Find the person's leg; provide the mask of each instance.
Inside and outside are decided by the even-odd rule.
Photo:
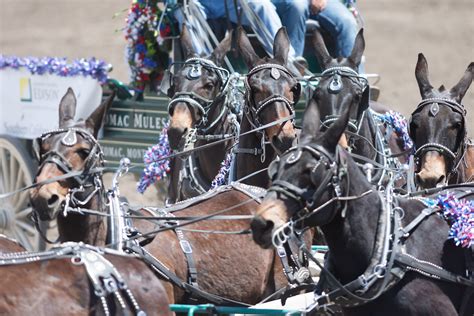
[[[273,40],[277,32],[282,26],[281,20],[277,12],[275,5],[269,0],[243,0],[248,3],[249,7],[262,22],[263,26],[268,31],[270,38],[262,43],[263,46],[267,52],[272,53],[273,51]],[[254,30],[262,39],[266,39],[264,30],[257,24],[252,24],[247,18],[245,12],[242,12],[242,24],[246,26],[251,26]],[[237,23],[237,15],[233,0],[227,0],[231,22]],[[293,47],[290,47],[290,51],[289,55],[295,57],[295,51]],[[236,2],[240,4],[240,0]]]
[[[275,6],[282,23],[287,29],[290,41],[294,49],[296,56],[302,56],[305,42],[306,22],[309,16],[309,4],[308,0],[272,0],[272,2]]]
[[[338,0],[328,0],[326,8],[318,14],[314,16],[310,16],[311,19],[317,20],[324,29],[330,33],[331,37],[335,40],[336,46],[336,51],[330,53],[335,57],[347,57],[351,54],[353,46],[358,30],[358,26],[354,17],[347,7]]]

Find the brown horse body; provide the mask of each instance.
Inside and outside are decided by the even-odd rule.
[[[36,315],[87,315],[102,311],[97,303],[98,298],[94,294],[84,266],[73,265],[70,259],[54,259],[49,261],[28,263],[18,265],[0,266],[0,315],[28,315],[34,310]],[[150,315],[163,316],[172,315],[168,308],[168,301],[161,283],[157,281],[155,276],[141,260],[109,254],[105,256],[116,268],[137,300],[139,306]],[[0,236],[0,256],[17,252],[23,252],[26,250],[14,240]]]

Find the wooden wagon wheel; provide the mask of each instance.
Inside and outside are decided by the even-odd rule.
[[[45,244],[39,235],[30,217],[32,209],[29,202],[29,191],[25,191],[8,198],[0,200],[0,232],[18,241],[28,250],[41,250],[45,248]],[[34,176],[34,165],[22,142],[14,138],[7,136],[0,136],[0,194],[14,191],[21,188],[32,184]],[[47,229],[47,223],[42,223],[41,226]]]

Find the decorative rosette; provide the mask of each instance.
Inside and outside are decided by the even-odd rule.
[[[168,61],[168,54],[160,46],[163,41],[163,37],[169,36],[171,29],[169,24],[161,23],[158,31],[158,25],[162,11],[158,9],[157,0],[136,0],[132,2],[126,21],[126,26],[124,30],[124,34],[127,41],[126,55],[131,71],[131,85],[138,91],[143,91],[145,87],[152,79],[153,74],[159,77],[160,71],[167,67]]]
[[[85,59],[79,59],[73,60],[71,64],[68,63],[66,58],[44,57],[40,58],[32,57],[20,57],[0,55],[0,70],[8,68],[15,69],[26,68],[33,74],[43,75],[46,74],[51,74],[64,77],[85,76],[89,76],[97,80],[102,84],[106,82],[108,78],[108,74],[111,70],[112,66],[101,60],[95,58]]]
[[[232,158],[232,154],[228,152],[225,158],[221,163],[221,167],[218,172],[211,184],[211,188],[215,188],[222,185],[226,184],[227,182],[231,166]]]
[[[152,184],[158,181],[167,177],[167,175],[170,171],[170,162],[167,157],[171,154],[171,150],[169,145],[167,131],[170,122],[167,122],[164,127],[160,135],[158,143],[152,147],[148,148],[144,155],[144,161],[145,167],[143,171],[140,179],[137,186],[137,191],[142,193]]]
[[[474,236],[474,201],[463,199],[458,199],[453,193],[447,193],[439,196],[435,199],[425,199],[424,202],[431,207],[439,207],[443,213],[444,218],[449,222],[451,226],[448,238],[453,239],[456,245],[468,248],[473,244]]]
[[[401,113],[391,110],[380,116],[383,122],[391,126],[394,130],[398,137],[400,137],[403,141],[403,149],[406,150],[413,148],[413,142],[409,135],[408,130],[408,126],[407,121]]]

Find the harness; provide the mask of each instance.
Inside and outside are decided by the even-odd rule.
[[[369,265],[363,274],[347,284],[341,284],[328,268],[321,265],[300,241],[300,249],[321,268],[323,273],[320,280],[319,287],[325,292],[319,292],[312,309],[326,308],[331,305],[336,304],[346,307],[358,306],[372,301],[379,297],[402,279],[407,271],[412,271],[434,279],[469,287],[464,298],[468,300],[474,286],[474,280],[472,272],[467,271],[466,276],[460,276],[432,263],[418,259],[406,252],[406,242],[416,228],[425,220],[432,215],[437,213],[440,209],[426,208],[412,221],[403,228],[402,221],[404,211],[393,198],[392,184],[390,181],[385,192],[378,192],[380,201],[382,206],[378,221],[378,226],[374,251]],[[341,154],[332,155],[319,145],[313,144],[291,149],[294,153],[284,162],[291,164],[299,160],[302,150],[307,151],[318,160],[313,169],[312,174],[322,165],[329,171],[324,179],[318,182],[319,187],[315,190],[302,189],[282,180],[275,180],[269,190],[277,192],[299,203],[301,210],[296,214],[296,218],[274,232],[272,242],[277,246],[288,237],[293,227],[314,215],[323,208],[337,201],[345,201],[358,199],[372,192],[372,189],[357,196],[342,196],[342,189],[340,185],[342,178],[341,174],[349,177]],[[317,197],[329,188],[333,187],[334,197],[316,208],[314,198]],[[339,206],[342,210],[340,215],[344,218],[347,204]],[[325,222],[330,223],[338,212],[333,212],[333,216]],[[341,163],[343,171],[338,170]]]
[[[111,254],[126,257],[132,257],[109,249],[104,249],[81,243],[68,242],[59,245],[45,252],[28,252],[6,253],[0,253],[0,266],[20,265],[35,262],[45,262],[50,260],[63,259],[70,259],[71,264],[84,267],[93,290],[93,295],[97,298],[101,305],[104,314],[108,316],[115,310],[116,314],[126,314],[131,313],[132,315],[145,316],[146,314],[140,307],[137,301],[121,275],[111,262],[104,257],[105,254]]]
[[[434,117],[438,114],[440,106],[444,106],[461,115],[463,123],[463,129],[461,133],[462,139],[458,147],[453,151],[446,146],[436,142],[431,142],[424,144],[415,150],[414,154],[413,154],[416,166],[420,166],[423,155],[430,151],[435,151],[446,157],[448,161],[452,161],[451,165],[446,178],[446,182],[448,182],[449,178],[455,174],[464,155],[466,149],[467,143],[466,139],[467,137],[466,123],[465,121],[466,111],[463,105],[453,100],[445,98],[429,98],[421,101],[411,116],[409,124],[409,133],[415,143],[415,134],[411,119],[412,119],[413,115],[419,112],[428,105],[431,105],[430,110],[430,114]]]
[[[197,126],[189,130],[183,138],[183,146],[184,150],[191,150],[194,148],[196,141],[200,140],[208,142],[225,139],[239,134],[239,118],[240,106],[239,91],[237,86],[239,79],[239,74],[234,74],[230,75],[226,69],[219,67],[209,59],[197,57],[187,59],[184,63],[175,62],[170,67],[176,64],[181,64],[189,68],[186,78],[189,80],[195,80],[201,77],[203,68],[218,75],[222,85],[218,94],[213,100],[206,99],[193,92],[174,92],[171,77],[171,72],[167,70],[163,82],[170,84],[170,86],[167,90],[168,96],[173,97],[167,106],[170,113],[176,104],[182,102],[186,103],[200,113],[201,119],[197,122]],[[210,183],[198,172],[199,168],[199,162],[195,155],[190,155],[183,160],[183,166],[180,170],[179,175],[178,200],[185,199],[204,193],[210,189]],[[226,122],[230,123],[230,133],[225,133],[213,134],[212,132],[217,128],[219,123],[224,123]],[[222,105],[218,114],[212,122],[209,121],[209,114],[217,105]]]

